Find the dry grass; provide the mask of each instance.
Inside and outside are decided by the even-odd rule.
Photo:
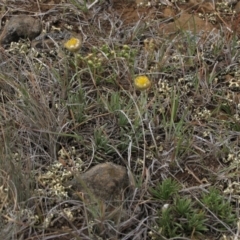
[[[1,134],[0,181],[0,207],[1,211],[0,226],[0,235],[2,239],[172,239],[216,239],[227,236],[231,239],[239,239],[239,208],[238,204],[239,186],[238,170],[239,158],[239,110],[239,63],[240,59],[238,38],[227,31],[193,34],[184,31],[172,37],[158,35],[157,28],[159,23],[155,21],[148,25],[140,20],[134,24],[125,25],[116,12],[109,12],[102,4],[95,4],[86,12],[79,13],[79,8],[70,1],[66,4],[58,5],[54,8],[68,24],[72,23],[74,31],[81,25],[80,31],[83,36],[83,45],[79,55],[74,55],[62,49],[60,43],[55,55],[41,54],[36,57],[30,48],[25,54],[3,50],[0,65],[0,79],[1,93],[0,102]],[[70,189],[63,184],[72,178],[73,171],[84,171],[93,165],[108,161],[128,167],[132,185],[127,190],[119,209],[112,212],[102,203],[92,206],[68,196]],[[140,92],[133,87],[133,78],[138,75],[146,75],[152,80],[152,87],[146,91]],[[162,197],[167,191],[161,184],[166,179],[172,179],[178,183],[179,189],[166,199]],[[181,206],[179,202],[190,205],[188,216],[180,216],[178,210]],[[13,0],[8,7],[19,8]],[[4,12],[6,5],[2,2],[0,11]],[[164,213],[163,206],[169,211],[169,215]],[[199,222],[195,224],[193,217],[198,218]],[[46,22],[52,20],[46,15]],[[151,193],[155,189],[159,195]],[[219,206],[212,206],[215,201]],[[192,222],[191,226],[185,222]]]

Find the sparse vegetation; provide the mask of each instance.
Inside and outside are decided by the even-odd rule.
[[[166,8],[164,4],[149,6],[129,1],[107,3],[107,1],[45,1],[46,3],[24,0],[0,3],[1,22],[2,28],[10,17],[23,11],[40,18],[49,36],[33,45],[27,38],[0,48],[0,107],[1,131],[0,160],[0,239],[146,239],[152,240],[171,239],[239,239],[240,224],[239,219],[239,172],[240,68],[239,13],[234,13],[236,3],[226,5],[218,3],[213,6],[220,22],[215,24],[217,31],[190,31],[182,27],[173,33],[159,27],[165,24],[170,28],[171,20],[177,25],[176,19],[164,16]],[[75,172],[84,172],[93,166],[105,162],[112,162],[127,168],[131,184],[122,197],[120,205],[111,211],[105,203],[88,204],[80,192],[74,192],[66,183],[71,180]],[[198,8],[186,1],[168,1],[176,16],[179,6],[183,13],[191,11],[201,12],[201,18],[217,21],[216,16],[201,4]],[[54,38],[66,31],[65,37]]]

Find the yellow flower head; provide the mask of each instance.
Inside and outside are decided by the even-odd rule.
[[[65,48],[72,52],[77,52],[81,47],[81,40],[77,38],[76,38],[73,37],[69,39],[64,45]]]
[[[137,89],[142,91],[147,89],[150,88],[151,84],[151,83],[148,77],[146,76],[139,76],[135,78],[134,81],[134,85],[136,88]]]

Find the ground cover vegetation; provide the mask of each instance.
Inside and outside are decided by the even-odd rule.
[[[239,16],[233,12],[225,14],[222,7],[216,11],[221,20],[217,29],[208,32],[202,31],[196,32],[181,28],[171,34],[163,34],[159,29],[159,25],[167,22],[158,16],[166,7],[175,8],[185,6],[185,1],[161,1],[157,4],[149,2],[148,6],[130,1],[109,1],[31,1],[0,1],[2,25],[14,14],[24,13],[41,18],[45,29],[53,29],[58,33],[66,29],[72,33],[74,38],[64,39],[61,43],[54,39],[54,48],[46,50],[32,48],[30,40],[24,39],[0,50],[0,117],[1,121],[0,170],[0,239],[7,239],[160,239],[239,239],[240,224],[239,219],[239,165],[240,147],[239,143],[240,119],[240,44],[237,28]],[[65,184],[76,171],[84,171],[103,162],[111,162],[127,167],[131,185],[125,191],[121,205],[121,211],[107,212],[103,204],[88,205],[80,199],[71,198],[69,194],[70,188]],[[207,19],[206,12],[200,12]],[[233,8],[235,3],[226,7]]]

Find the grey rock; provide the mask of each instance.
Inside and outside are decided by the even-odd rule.
[[[129,181],[127,171],[124,167],[111,163],[102,163],[104,164],[99,164],[93,167],[85,173],[76,175],[70,183],[75,191],[84,193],[88,196],[92,194],[99,199],[106,201],[119,198],[120,193],[129,185]]]
[[[31,40],[35,38],[41,33],[42,29],[42,25],[40,20],[34,18],[27,15],[18,15],[20,16],[15,16],[10,19],[6,24],[1,35],[0,36],[0,44],[9,44],[12,42],[16,42],[21,38],[28,38]]]

